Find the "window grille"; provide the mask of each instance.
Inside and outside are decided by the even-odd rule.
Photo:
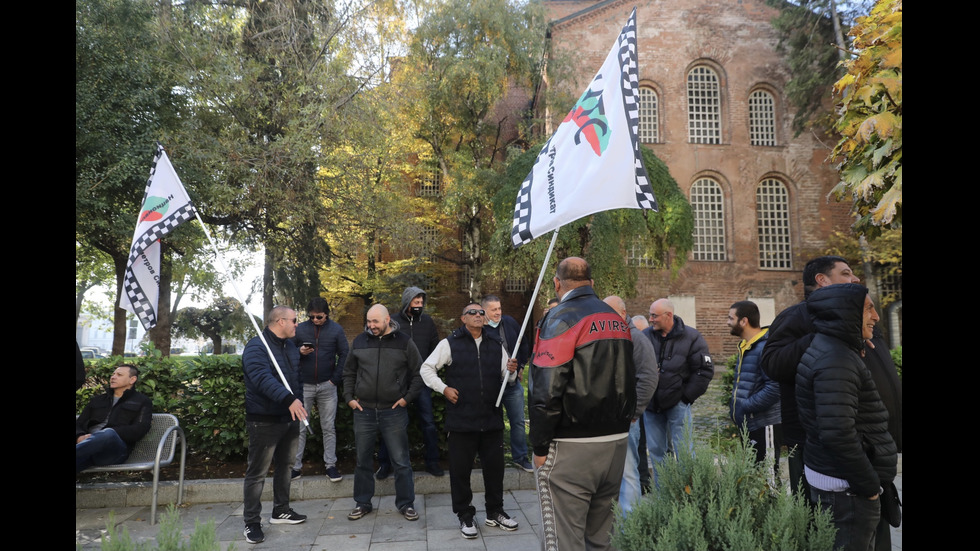
[[[656,92],[652,88],[641,87],[639,90],[639,138],[642,143],[659,143],[658,99]]]
[[[691,204],[694,215],[695,224],[693,254],[693,259],[697,261],[727,261],[724,206],[722,190],[717,182],[709,178],[703,178],[696,181],[691,190]]]
[[[758,146],[776,146],[775,125],[775,103],[772,94],[763,90],[757,90],[749,96],[749,110],[750,144]]]
[[[790,235],[788,193],[784,183],[774,179],[765,179],[757,186],[757,219],[759,258],[759,268],[764,269],[792,269],[792,251]]]
[[[441,195],[442,173],[438,167],[424,167],[422,174],[419,178],[417,195],[421,197],[437,197]]]
[[[632,266],[645,267],[656,267],[656,260],[651,252],[644,239],[640,236],[634,236],[627,248],[627,263]]]
[[[721,144],[721,105],[719,80],[716,73],[711,68],[700,66],[691,70],[687,80],[688,98],[689,142],[697,144]]]

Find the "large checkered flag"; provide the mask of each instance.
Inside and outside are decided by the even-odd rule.
[[[196,212],[162,145],[157,144],[157,151],[146,187],[132,243],[119,306],[137,315],[144,327],[148,330],[156,325],[159,293],[160,253],[160,239],[179,225],[195,216]]]
[[[638,77],[636,35],[636,11],[635,7],[599,72],[539,154],[532,170],[520,187],[515,207],[511,240],[516,248],[549,231],[588,215],[611,209],[628,208],[657,210],[657,205],[642,159],[638,134]]]

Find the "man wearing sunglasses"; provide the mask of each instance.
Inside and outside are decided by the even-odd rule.
[[[327,476],[331,482],[338,482],[343,479],[337,467],[335,421],[338,403],[337,389],[341,382],[343,369],[349,350],[348,340],[341,326],[329,319],[329,305],[323,297],[314,297],[308,304],[308,319],[297,326],[294,341],[301,355],[299,364],[303,381],[304,404],[311,412],[315,404],[319,414],[323,447],[323,457]],[[307,435],[307,430],[300,430],[298,449],[292,471],[292,479],[300,478]]]
[[[516,379],[518,361],[510,359],[498,333],[483,325],[486,313],[478,303],[471,303],[464,308],[461,318],[463,325],[439,343],[420,369],[422,379],[429,388],[444,395],[447,400],[445,425],[450,455],[450,477],[453,512],[458,516],[462,537],[472,540],[479,535],[473,521],[476,511],[472,504],[471,475],[475,457],[479,456],[483,472],[486,504],[486,525],[509,531],[517,530],[518,523],[503,510],[503,480],[504,472],[502,408],[496,405],[498,390],[505,376],[510,380]],[[446,382],[439,378],[438,370],[445,367]]]
[[[276,466],[273,481],[273,508],[270,524],[297,524],[305,521],[307,516],[296,513],[289,505],[291,473],[290,467],[295,457],[301,422],[308,417],[303,404],[303,385],[299,372],[299,353],[292,340],[296,331],[296,312],[289,307],[277,306],[266,316],[267,326],[263,331],[264,342],[258,335],[246,344],[242,356],[245,386],[245,417],[248,436],[248,464],[244,481],[244,517],[246,542],[252,544],[261,542],[265,539],[261,526],[262,492],[271,464]],[[289,385],[284,384],[270,358],[270,351]]]

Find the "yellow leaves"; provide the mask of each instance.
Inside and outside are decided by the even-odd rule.
[[[873,116],[865,120],[860,126],[858,130],[858,134],[862,140],[866,142],[870,141],[872,137],[876,135],[883,139],[891,137],[896,131],[901,129],[901,121],[894,113],[888,112],[884,112]]]
[[[890,223],[897,216],[898,208],[902,202],[902,191],[901,180],[899,179],[898,183],[892,186],[882,197],[879,201],[877,206],[872,212],[872,218],[877,225],[885,225]]]

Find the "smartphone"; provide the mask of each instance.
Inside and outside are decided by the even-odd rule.
[[[302,345],[302,346],[312,348],[314,346],[312,342],[304,342]]]

